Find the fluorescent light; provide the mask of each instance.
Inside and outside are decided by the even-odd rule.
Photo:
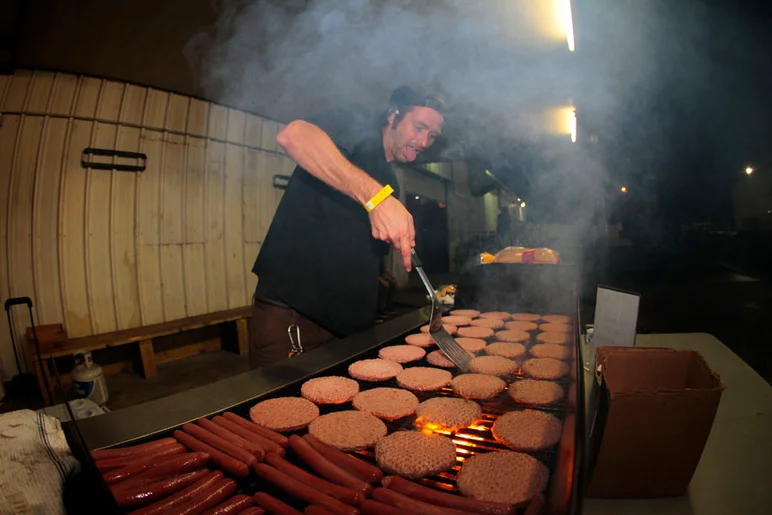
[[[574,144],[575,143],[577,139],[577,123],[576,112],[574,109],[571,113],[571,140]]]
[[[562,4],[562,17],[568,48],[570,52],[575,52],[574,32],[573,28],[572,11],[571,0],[561,0]]]

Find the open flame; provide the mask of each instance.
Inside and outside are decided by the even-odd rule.
[[[456,437],[468,440],[484,441],[485,439],[482,437],[477,436],[473,435],[463,434],[457,434]]]
[[[462,455],[470,455],[474,454],[474,449],[479,446],[473,442],[486,440],[482,437],[475,435],[459,433],[454,433],[446,429],[442,426],[434,422],[423,421],[420,417],[416,421],[416,425],[423,433],[428,434],[436,433],[447,436],[451,436],[451,440],[454,444],[457,454],[457,461],[461,462],[465,459]],[[476,425],[471,425],[467,428],[479,431],[488,430],[484,426]]]
[[[432,422],[424,422],[422,417],[417,417],[415,424],[420,430],[426,434],[436,433],[445,435],[447,436],[451,434],[450,430],[445,429],[440,425],[436,423]]]

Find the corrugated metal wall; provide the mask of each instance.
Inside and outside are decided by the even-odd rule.
[[[0,199],[4,201],[0,226],[0,298],[31,296],[38,324],[63,322],[72,337],[140,326],[249,304],[257,278],[249,272],[282,193],[271,185],[273,174],[290,174],[295,166],[275,142],[281,123],[197,99],[125,83],[60,73],[21,71],[11,76],[0,76]],[[82,151],[89,147],[147,153],[147,170],[139,173],[87,169],[81,166]],[[0,357],[5,380],[16,371],[6,318],[0,323]],[[26,313],[17,311],[17,343],[27,325]]]

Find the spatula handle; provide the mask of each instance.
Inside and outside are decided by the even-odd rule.
[[[414,248],[411,248],[411,253],[413,266],[422,268],[422,263],[416,252]]]
[[[427,293],[432,300],[432,304],[435,305],[437,302],[436,295],[434,289],[425,272],[423,269],[422,264],[415,251],[415,249],[411,249],[412,260],[414,267],[426,289]]]

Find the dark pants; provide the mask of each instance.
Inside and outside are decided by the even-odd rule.
[[[288,358],[292,348],[287,328],[296,323],[300,330],[300,339],[304,352],[310,351],[336,339],[333,334],[295,311],[290,307],[272,300],[262,298],[255,296],[252,309],[252,315],[249,322],[250,360],[251,368],[263,367]],[[297,341],[297,333],[294,329],[291,336]]]

